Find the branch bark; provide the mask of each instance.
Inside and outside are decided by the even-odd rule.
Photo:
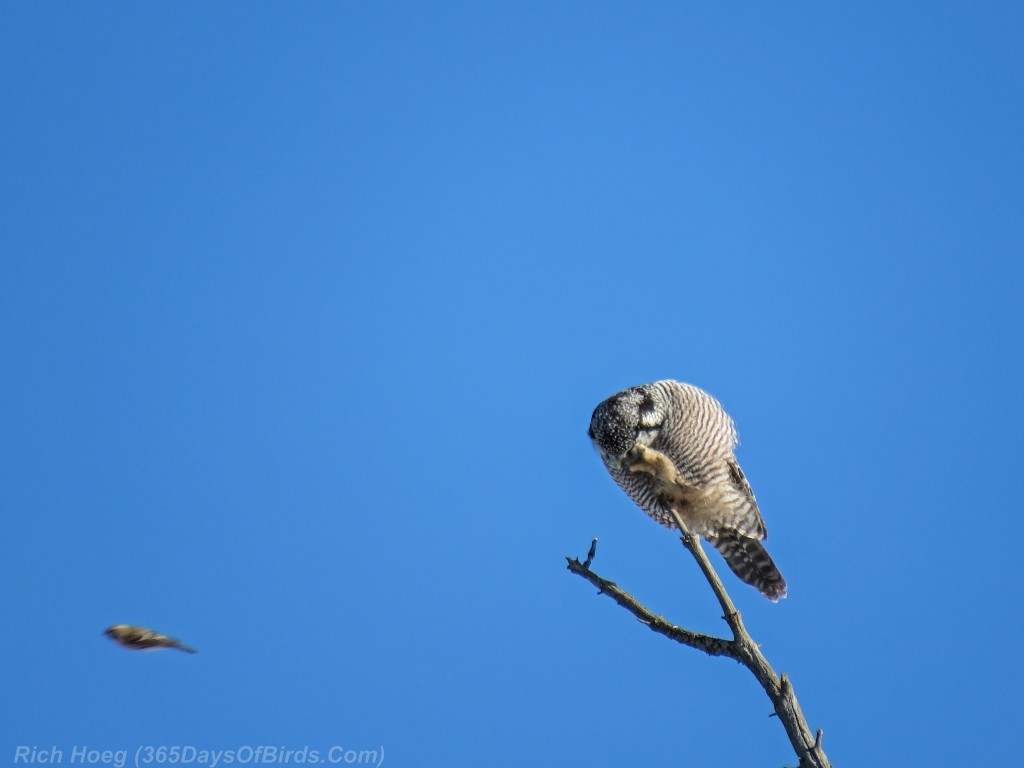
[[[732,632],[732,640],[692,631],[675,625],[653,613],[627,592],[590,570],[595,553],[596,538],[585,563],[575,558],[567,558],[568,570],[585,579],[597,587],[600,593],[609,596],[652,630],[682,644],[714,656],[725,656],[743,664],[759,682],[772,703],[776,714],[783,725],[802,768],[831,768],[831,764],[821,746],[822,731],[812,734],[786,673],[777,676],[746,629],[741,617],[702,547],[698,536],[690,532],[676,512],[671,511],[682,534],[681,542],[694,558],[710,585],[723,610],[723,617]]]

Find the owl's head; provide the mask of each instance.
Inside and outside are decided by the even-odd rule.
[[[592,416],[589,432],[590,437],[608,465],[619,467],[628,452],[639,443],[649,445],[656,435],[666,415],[663,400],[657,391],[652,391],[646,385],[629,389],[612,396],[598,405]]]

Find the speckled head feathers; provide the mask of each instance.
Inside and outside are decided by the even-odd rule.
[[[608,458],[621,460],[641,439],[641,433],[657,429],[666,417],[666,407],[654,383],[631,388],[610,397],[598,405],[593,413],[589,430],[589,435],[602,455]]]

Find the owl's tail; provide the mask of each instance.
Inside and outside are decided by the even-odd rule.
[[[787,595],[787,586],[785,580],[760,540],[744,536],[733,530],[722,530],[716,537],[707,539],[721,554],[734,573],[744,582],[756,588],[766,597],[773,602]]]

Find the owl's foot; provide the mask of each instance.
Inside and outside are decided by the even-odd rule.
[[[637,445],[630,451],[630,458],[627,458],[627,467],[629,471],[635,473],[642,472],[651,475],[667,484],[676,484],[679,480],[678,471],[672,462],[665,454],[643,445]]]

